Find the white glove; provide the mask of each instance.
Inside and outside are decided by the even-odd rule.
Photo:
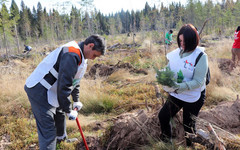
[[[73,105],[73,109],[77,108],[77,112],[78,111],[83,107],[83,104],[80,102],[74,102]]]
[[[175,92],[178,88],[171,87],[167,86],[162,86],[164,91],[169,92]]]
[[[68,112],[67,115],[70,121],[71,120],[76,120],[78,113],[76,110],[71,110],[69,114]]]

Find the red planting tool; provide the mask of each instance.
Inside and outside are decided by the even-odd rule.
[[[78,118],[76,118],[76,121],[81,135],[85,146],[86,148],[86,150],[90,150],[89,149],[87,145],[87,143],[84,137],[82,129],[79,122]],[[77,111],[77,108],[73,109]]]

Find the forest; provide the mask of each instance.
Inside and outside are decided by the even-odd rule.
[[[91,9],[93,0],[82,1],[81,8],[77,8],[74,6],[70,6],[72,11],[68,12],[64,11],[59,12],[58,10],[65,9],[63,4],[56,9],[46,10],[39,1],[37,7],[30,8],[24,4],[23,0],[20,7],[17,6],[16,2],[12,0],[9,10],[6,5],[6,0],[1,0],[0,19],[0,33],[1,37],[0,46],[0,54],[7,58],[12,54],[20,53],[21,50],[24,44],[34,45],[43,44],[55,45],[56,41],[79,39],[87,36],[93,34],[108,35],[112,35],[128,33],[135,33],[143,31],[155,31],[154,41],[159,41],[161,36],[160,33],[168,31],[170,29],[179,29],[183,23],[191,23],[197,27],[200,30],[203,24],[207,19],[208,22],[204,29],[204,35],[213,34],[217,37],[222,35],[226,36],[230,36],[239,24],[240,18],[240,0],[224,0],[220,3],[215,3],[211,0],[208,0],[204,3],[199,0],[188,0],[187,4],[175,3],[174,2],[168,6],[164,6],[163,3],[159,2],[152,7],[146,2],[145,7],[139,11],[122,11],[111,14],[105,15],[95,9]]]

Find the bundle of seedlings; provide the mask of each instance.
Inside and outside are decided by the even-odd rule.
[[[156,72],[156,76],[157,82],[158,83],[162,85],[172,87],[176,87],[177,85],[176,83],[177,81],[174,76],[175,76],[175,73],[171,71],[169,67],[166,67],[166,68],[159,70],[156,68],[154,68]]]

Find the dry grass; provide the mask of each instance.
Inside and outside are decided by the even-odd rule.
[[[100,79],[94,80],[87,80],[83,79],[81,82],[80,95],[80,100],[83,104],[84,105],[81,112],[87,114],[96,113],[100,113],[111,112],[115,105],[116,105],[118,101],[115,96],[109,95],[103,92],[104,87],[101,83],[101,81]]]
[[[121,70],[116,71],[107,78],[106,81],[111,83],[124,81],[133,79],[134,77],[130,74],[128,70],[123,69],[119,69]]]
[[[231,52],[233,40],[231,39],[224,39],[219,41],[214,41],[210,43],[209,42],[210,46],[211,47],[207,47],[206,50],[206,51],[210,58],[222,58],[231,59],[232,55],[231,57]]]
[[[207,88],[207,100],[205,102],[206,106],[213,105],[215,105],[219,103],[219,102],[226,101],[231,101],[236,100],[236,97],[237,93],[232,91],[230,88],[224,87],[211,87],[211,86]]]
[[[236,99],[236,95],[239,94],[240,90],[239,86],[239,82],[236,82],[237,79],[239,79],[237,73],[236,73],[238,69],[237,68],[231,73],[232,75],[225,73],[221,70],[219,69],[217,61],[220,58],[231,59],[231,52],[232,40],[227,39],[223,39],[222,41],[213,42],[215,43],[210,47],[205,49],[209,57],[209,64],[211,75],[211,79],[210,83],[207,87],[207,99],[206,104],[209,105],[213,105],[219,103],[217,102],[226,101],[231,101]]]
[[[24,113],[20,111],[25,108],[28,112],[30,107],[30,104],[25,93],[23,88],[25,83],[25,80],[28,74],[29,73],[25,71],[29,69],[29,68],[25,63],[18,60],[14,60],[8,64],[2,64],[2,66],[8,66],[3,70],[1,70],[0,79],[1,84],[2,88],[0,92],[0,104],[1,102],[0,109],[0,114],[4,115],[13,113],[14,114],[21,114]],[[29,115],[27,114],[29,113],[25,114],[25,115]]]

